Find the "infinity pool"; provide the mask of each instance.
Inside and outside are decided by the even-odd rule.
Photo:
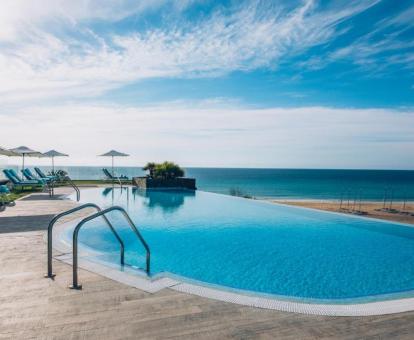
[[[307,209],[280,205],[204,192],[165,191],[141,191],[134,188],[101,189],[82,190],[82,203],[92,202],[104,207],[119,205],[126,209],[151,248],[151,271],[153,276],[165,272],[187,279],[238,290],[276,295],[300,300],[317,299],[331,300],[354,299],[383,299],[395,295],[409,295],[414,286],[414,228],[405,225]],[[86,223],[80,233],[80,241],[83,246],[97,251],[98,260],[119,263],[119,244],[101,219]],[[126,263],[142,268],[145,264],[145,252],[117,211],[108,215],[126,244]],[[66,236],[72,235],[68,229]]]

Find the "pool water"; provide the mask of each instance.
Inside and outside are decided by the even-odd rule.
[[[414,229],[406,225],[307,209],[280,205],[199,191],[143,191],[133,188],[83,189],[81,197],[82,203],[92,202],[104,207],[119,205],[126,209],[151,248],[151,275],[167,272],[189,279],[240,290],[304,299],[348,299],[380,296],[411,291],[414,287]],[[119,263],[119,244],[101,219],[88,222],[82,227],[79,238],[82,245],[98,251],[100,260]],[[125,242],[125,262],[144,269],[145,263],[145,252],[118,212],[111,212],[108,216]],[[68,230],[66,236],[70,237],[72,231]]]

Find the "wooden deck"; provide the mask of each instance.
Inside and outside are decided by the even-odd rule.
[[[244,339],[272,339],[276,338],[291,339],[392,339],[412,339],[414,332],[414,313],[408,313],[376,317],[334,317],[312,316],[257,309],[207,299],[181,293],[166,289],[155,294],[149,294],[85,271],[80,270],[80,278],[83,285],[83,291],[74,291],[67,288],[71,280],[71,266],[55,261],[54,266],[57,276],[55,281],[43,278],[45,268],[46,246],[44,242],[45,229],[51,216],[74,205],[73,201],[49,200],[46,195],[38,195],[22,201],[0,213],[0,339],[178,339],[225,339],[229,338]]]

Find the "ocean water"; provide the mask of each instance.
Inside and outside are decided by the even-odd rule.
[[[200,191],[143,191],[136,188],[114,188],[82,189],[81,202],[93,202],[102,207],[120,205],[127,210],[151,249],[151,275],[167,272],[193,280],[235,289],[305,299],[377,299],[392,293],[405,294],[414,290],[414,228],[397,223],[287,206]],[[79,237],[81,244],[99,252],[91,258],[119,265],[119,244],[101,218],[88,222],[82,227]],[[125,263],[145,269],[145,251],[118,211],[107,215],[125,243]],[[71,242],[73,225],[65,231],[66,241]]]
[[[232,191],[237,191],[239,195],[247,195],[259,198],[304,199],[337,199],[341,197],[353,199],[359,197],[363,200],[382,200],[386,191],[389,199],[392,195],[394,200],[414,200],[414,171],[372,170],[321,170],[299,169],[262,169],[240,168],[186,168],[186,176],[197,178],[197,189],[218,193],[228,194]],[[100,179],[104,178],[101,167],[59,167],[68,172],[73,179]],[[116,174],[123,174],[129,177],[145,175],[140,167],[115,167]],[[41,167],[47,171],[51,168]]]

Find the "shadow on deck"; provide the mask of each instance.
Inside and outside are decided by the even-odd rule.
[[[52,213],[47,215],[20,216],[5,216],[0,218],[0,234],[5,233],[25,232],[32,231],[47,230],[48,225],[50,221],[54,216]]]

